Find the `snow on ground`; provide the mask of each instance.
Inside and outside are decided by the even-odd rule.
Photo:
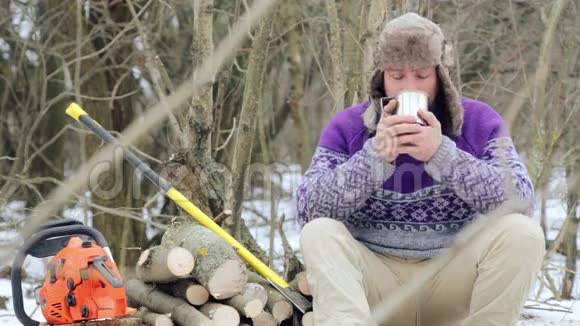
[[[11,298],[5,302],[6,306],[6,309],[0,309],[0,324],[4,326],[13,325],[19,325],[20,323],[14,314],[13,305],[11,292],[12,293],[10,280],[6,279],[0,279],[0,296]],[[45,321],[42,315],[42,313],[33,296],[35,285],[28,283],[24,283],[22,287],[24,296],[24,309],[32,319],[39,321]]]
[[[559,301],[553,300],[553,295],[547,287],[540,288],[540,283],[536,282],[535,288],[531,292],[526,307],[522,312],[524,317],[518,324],[519,326],[538,325],[580,325],[580,303],[576,301]],[[285,214],[284,231],[289,242],[294,250],[298,250],[299,235],[300,229],[296,222],[296,215],[294,193],[300,182],[301,177],[299,165],[279,167],[275,170],[283,172],[274,180],[287,192],[287,196],[276,201],[275,212],[278,218]],[[270,224],[264,218],[269,219],[271,215],[271,202],[269,194],[263,190],[257,189],[249,197],[253,197],[244,204],[244,216],[248,225],[261,246],[267,250],[270,245]],[[549,199],[546,203],[546,210],[548,218],[548,239],[554,239],[566,215],[566,206],[561,200]],[[25,202],[13,202],[0,208],[0,218],[8,223],[13,223],[23,219]],[[23,292],[27,294],[24,300],[25,309],[30,313],[34,312],[33,318],[37,320],[43,320],[41,312],[32,295],[34,287],[40,285],[40,281],[33,284],[28,281],[23,284]],[[565,264],[565,256],[555,254],[550,265],[550,274],[556,282],[560,286]],[[25,269],[32,279],[40,280],[43,275],[44,264],[41,260],[28,258],[25,263]],[[11,299],[5,302],[7,307],[0,309],[0,325],[19,325],[13,311]],[[64,216],[90,222],[92,213],[86,211],[81,204],[65,210]],[[275,231],[274,247],[275,267],[280,272],[283,268],[282,257],[284,253],[279,233]],[[11,298],[11,288],[10,281],[6,279],[0,279],[0,296]],[[0,246],[4,245],[17,236],[16,232],[3,229],[0,233]],[[555,197],[564,198],[559,194],[555,195],[555,191],[563,191],[562,182],[555,181],[551,185],[551,194]],[[580,276],[577,276],[573,293],[574,298],[580,298]],[[156,210],[160,207],[162,201],[157,201]],[[539,217],[539,207],[537,207],[536,217]],[[90,201],[90,195],[86,196]],[[301,253],[297,252],[299,258]]]
[[[576,300],[562,300],[558,301],[553,299],[554,295],[547,287],[541,287],[540,282],[536,282],[534,288],[531,292],[528,300],[524,307],[531,307],[522,312],[523,316],[531,318],[520,321],[519,325],[580,325],[580,303]],[[558,288],[561,286],[561,281],[564,274],[565,256],[555,253],[550,264],[550,274],[557,284]],[[573,293],[573,297],[580,298],[580,277],[577,275]],[[580,266],[580,258],[577,262],[577,266]]]
[[[580,304],[576,301],[549,301],[548,304],[528,301],[525,306],[532,306],[537,309],[524,309],[522,315],[529,319],[520,320],[518,324],[520,326],[558,325],[580,325]],[[558,311],[551,311],[549,310],[559,309],[569,311],[571,313]],[[549,309],[547,310],[540,310],[536,308]]]

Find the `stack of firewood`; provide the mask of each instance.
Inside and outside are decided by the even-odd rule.
[[[175,323],[181,325],[209,325],[224,326],[245,324],[258,325],[278,325],[282,323],[290,325],[299,321],[305,325],[313,325],[312,316],[308,313],[298,319],[291,303],[277,291],[261,276],[248,270],[232,247],[210,230],[196,223],[180,223],[172,226],[165,232],[160,245],[148,249],[142,252],[136,267],[137,278],[126,282],[127,294],[132,303],[141,307],[138,314],[147,325],[171,325]],[[305,273],[301,271],[290,284],[297,290],[306,295],[311,295]]]

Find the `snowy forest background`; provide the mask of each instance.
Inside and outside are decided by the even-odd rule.
[[[336,112],[366,99],[372,45],[385,20],[411,10],[438,22],[455,48],[457,61],[452,75],[463,95],[487,102],[503,115],[536,187],[537,208],[533,217],[543,225],[549,247],[541,275],[527,305],[528,323],[544,324],[580,321],[580,308],[574,303],[580,294],[577,275],[578,256],[580,129],[580,0],[469,0],[263,1],[235,0],[8,0],[0,2],[0,243],[3,270],[0,291],[1,319],[13,324],[7,272],[16,248],[30,229],[31,217],[77,218],[103,231],[125,276],[129,277],[142,248],[152,246],[179,210],[126,163],[114,161],[115,152],[96,164],[90,160],[103,144],[63,113],[70,102],[77,102],[104,127],[119,134],[133,127],[132,149],[155,170],[167,177],[208,215],[215,216],[227,209],[233,212],[225,228],[281,273],[285,268],[283,238],[297,251],[299,232],[295,219],[294,193],[317,145],[319,134]],[[251,32],[240,32],[238,21],[253,8],[263,8],[263,15],[252,20]],[[42,279],[42,262],[31,261],[27,266],[30,287]],[[144,115],[157,109],[169,118],[149,120]],[[72,189],[70,195],[57,197],[56,189]],[[81,179],[76,173],[82,166],[89,168]],[[238,31],[239,43],[226,43]],[[283,218],[284,237],[278,230]],[[29,298],[28,307],[34,309],[34,300]]]

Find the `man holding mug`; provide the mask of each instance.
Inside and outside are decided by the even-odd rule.
[[[337,114],[324,131],[310,167],[297,191],[298,219],[303,228],[300,242],[314,301],[313,311],[316,325],[377,325],[371,314],[371,307],[385,301],[414,275],[429,267],[433,258],[451,246],[456,235],[466,225],[510,199],[517,198],[521,204],[513,213],[501,217],[494,228],[485,228],[393,315],[387,325],[510,325],[515,323],[541,265],[545,245],[541,228],[529,217],[534,204],[534,189],[524,165],[519,158],[502,117],[492,108],[483,102],[460,97],[449,76],[448,67],[453,64],[451,49],[438,25],[411,12],[389,21],[384,27],[374,53],[374,64],[369,87],[370,101],[347,109]],[[414,107],[409,114],[409,103],[415,101],[428,107]]]

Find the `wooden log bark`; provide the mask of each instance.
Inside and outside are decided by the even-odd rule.
[[[268,22],[272,21],[271,15],[261,19],[256,28],[249,57],[245,80],[242,106],[239,118],[239,125],[236,131],[234,142],[234,152],[231,166],[232,176],[232,195],[228,207],[232,207],[233,215],[225,221],[231,221],[233,225],[233,231],[232,236],[237,239],[241,239],[242,221],[242,204],[244,197],[246,174],[250,162],[256,127],[258,107],[256,104],[262,101],[262,89],[261,87],[264,76],[265,65],[268,47],[269,26]],[[263,262],[267,264],[270,262]]]
[[[178,280],[179,278],[190,277],[190,274],[194,268],[195,262],[192,254],[187,250],[181,247],[166,245],[152,247],[142,252],[136,265],[136,271],[137,277],[145,282],[170,282]]]
[[[173,322],[170,317],[165,315],[156,313],[151,311],[145,307],[142,307],[139,312],[135,314],[135,317],[141,318],[144,324],[152,326],[172,326]]]
[[[303,294],[308,296],[312,296],[312,291],[311,293],[310,287],[308,283],[307,276],[306,272],[302,272],[298,273],[293,281],[289,282],[289,285],[296,290]]]
[[[303,100],[304,96],[305,65],[300,50],[302,46],[301,41],[301,37],[297,29],[292,27],[297,23],[297,16],[294,12],[294,8],[299,5],[291,0],[286,0],[285,3],[284,17],[286,21],[286,25],[289,29],[287,35],[288,44],[287,59],[289,64],[291,83],[292,86],[288,95],[289,108],[297,136],[296,149],[303,174],[306,171],[310,164],[313,150],[311,142],[310,131],[306,118],[304,104]]]
[[[580,155],[576,155],[575,164],[571,164],[566,168],[567,190],[567,207],[568,214],[567,219],[569,220],[565,233],[563,246],[562,246],[566,255],[566,269],[562,281],[563,285],[561,291],[562,298],[569,300],[573,298],[573,292],[577,271],[578,246],[577,245],[578,231],[580,223],[580,218],[577,217],[578,205],[580,202],[580,190],[574,186],[576,173],[574,172],[577,168],[580,162]],[[570,139],[569,144],[573,143],[571,132],[568,137]]]
[[[207,83],[193,92],[190,110],[184,113],[181,119],[188,122],[186,126],[186,139],[185,148],[192,148],[188,162],[202,162],[202,164],[212,161],[211,144],[211,134],[213,127],[213,83]],[[214,0],[195,0],[191,2],[193,6],[192,46],[191,50],[192,66],[196,67],[200,66],[208,57],[212,55],[214,45],[213,38],[213,20]]]
[[[193,305],[200,306],[204,304],[208,301],[209,297],[209,293],[207,289],[201,285],[197,283],[192,280],[180,280],[174,283],[164,284],[158,284],[158,287],[165,292],[173,296],[184,299],[188,302]]]
[[[342,44],[340,27],[336,4],[335,0],[325,0],[325,5],[329,24],[330,48],[330,60],[332,64],[332,90],[331,90],[334,103],[333,108],[333,112],[338,112],[344,109],[344,97],[346,91],[343,58]]]
[[[210,318],[214,322],[216,326],[235,326],[239,325],[240,321],[240,316],[238,312],[234,308],[220,303],[208,302],[200,308],[200,311]]]
[[[261,311],[256,317],[252,318],[253,325],[256,326],[274,326],[278,325],[278,324],[274,317],[270,313],[266,311]]]
[[[178,245],[190,251],[194,256],[196,263],[191,275],[202,285],[207,288],[210,294],[217,299],[224,299],[229,298],[237,294],[243,290],[247,282],[247,269],[238,256],[232,247],[217,235],[202,225],[195,223],[180,223],[172,226],[166,231],[162,239],[162,244],[169,244]]]
[[[154,311],[165,314],[171,314],[173,320],[181,325],[188,326],[214,326],[214,322],[209,319],[209,318],[182,299],[176,298],[162,292],[149,285],[144,284],[141,280],[132,279],[126,282],[127,295],[133,300]]]
[[[270,285],[268,281],[258,274],[253,272],[248,272],[248,281],[253,283],[257,283],[263,286],[267,293],[268,298],[266,306],[278,322],[279,323],[291,317],[293,313],[293,307],[291,303],[280,293],[276,289]]]
[[[259,284],[255,283],[248,283],[242,292],[225,301],[229,305],[236,309],[239,313],[249,318],[252,318],[256,316],[263,310],[266,305],[268,299],[267,292],[263,286]]]

